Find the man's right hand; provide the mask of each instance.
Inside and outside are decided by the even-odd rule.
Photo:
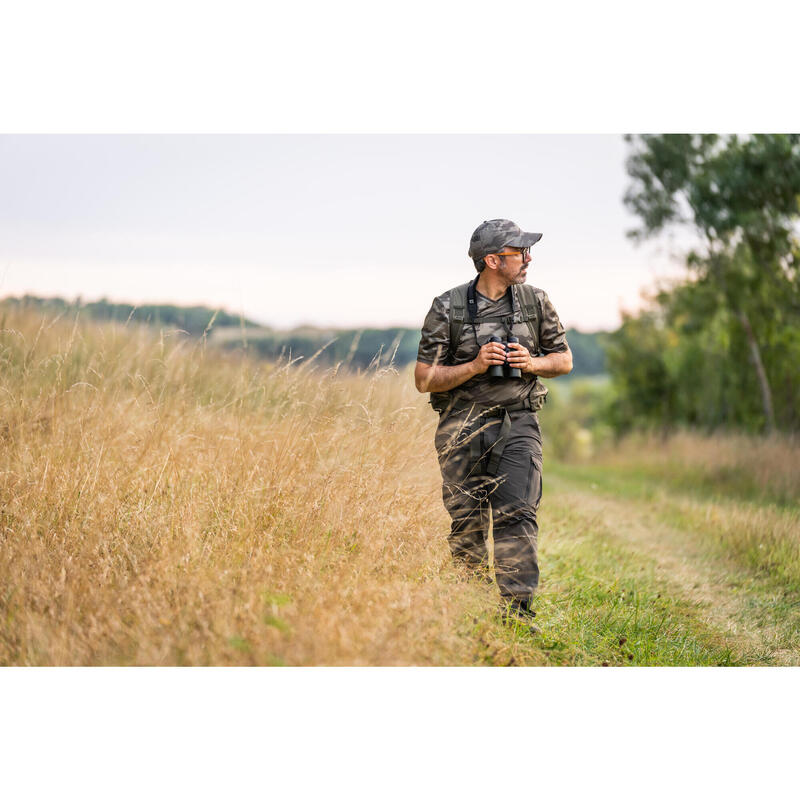
[[[506,359],[506,352],[504,346],[501,342],[486,342],[480,349],[478,354],[474,360],[473,363],[478,373],[484,373],[493,365],[501,365],[505,363]]]

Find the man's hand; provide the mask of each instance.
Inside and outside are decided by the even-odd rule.
[[[479,374],[484,373],[493,365],[503,365],[506,361],[506,353],[502,342],[488,342],[481,347],[477,356],[473,361],[476,370]]]
[[[509,343],[508,359],[508,363],[510,367],[519,369],[523,372],[533,372],[533,360],[531,354],[527,348],[520,343]]]
[[[531,373],[544,378],[551,378],[570,373],[572,369],[572,354],[568,347],[564,352],[551,353],[543,356],[533,356],[521,343],[512,343],[508,345],[509,349],[508,360],[509,366],[519,368],[522,372]]]

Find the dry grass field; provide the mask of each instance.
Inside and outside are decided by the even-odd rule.
[[[0,555],[0,663],[11,664],[366,664],[459,663],[471,660],[472,641],[458,630],[486,598],[449,569],[431,438],[432,415],[410,383],[391,370],[376,370],[360,378],[297,364],[270,366],[223,356],[181,334],[159,337],[146,328],[104,326],[23,316],[2,322],[1,487],[3,504]]]
[[[537,664],[737,664],[800,663],[797,629],[800,594],[797,443],[781,440],[746,449],[721,443],[717,455],[690,437],[661,450],[632,445],[577,467],[546,463],[541,546],[543,581],[539,601],[540,634],[500,622],[496,591],[453,569],[445,539],[449,520],[441,504],[439,474],[432,443],[435,417],[406,372],[378,366],[358,375],[303,362],[270,364],[224,354],[182,333],[41,317],[23,311],[3,318],[0,343],[0,665],[388,665]],[[738,475],[749,463],[755,476],[743,489]],[[688,465],[692,486],[681,485],[679,464]]]

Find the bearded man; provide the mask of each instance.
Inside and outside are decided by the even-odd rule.
[[[543,235],[525,232],[508,219],[485,220],[472,234],[468,253],[478,273],[476,278],[435,298],[423,324],[414,381],[419,392],[431,392],[431,405],[441,415],[434,440],[443,479],[443,500],[452,520],[448,541],[454,560],[484,574],[488,566],[486,539],[491,514],[494,549],[494,569],[505,612],[530,620],[536,613],[530,605],[539,581],[537,512],[542,494],[542,438],[537,414],[548,393],[539,380],[567,374],[572,370],[572,357],[562,325],[545,291],[526,284],[531,248]]]

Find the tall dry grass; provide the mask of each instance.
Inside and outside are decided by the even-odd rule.
[[[796,506],[800,500],[800,437],[784,434],[767,437],[733,433],[702,435],[698,433],[678,432],[667,438],[651,435],[632,435],[597,454],[593,462],[610,466],[631,467],[687,485],[719,490],[748,499],[756,499]]]
[[[452,571],[445,536],[449,522],[440,502],[438,473],[432,443],[434,417],[408,376],[378,367],[358,377],[299,363],[272,365],[224,356],[180,333],[158,335],[147,329],[41,318],[25,313],[5,317],[0,336],[0,664],[458,664],[476,660],[474,637],[464,635],[464,625],[495,603],[491,591]]]
[[[359,376],[300,362],[271,365],[221,353],[178,332],[159,335],[148,328],[41,318],[29,312],[14,312],[0,320],[0,664],[405,664],[548,663],[548,648],[504,628],[497,619],[496,591],[454,570],[445,540],[450,523],[441,503],[439,474],[433,447],[434,415],[414,388],[411,373],[376,367]],[[623,443],[621,451],[602,456],[638,470],[650,467],[658,474],[716,474],[744,469],[766,485],[778,481],[797,496],[797,452],[792,443],[679,437],[669,442]],[[778,552],[795,534],[736,523],[730,535],[713,522],[732,543],[742,530],[742,546],[790,562],[796,551]],[[565,632],[581,626],[580,608],[563,622]],[[554,527],[544,535],[569,541],[571,531]]]

